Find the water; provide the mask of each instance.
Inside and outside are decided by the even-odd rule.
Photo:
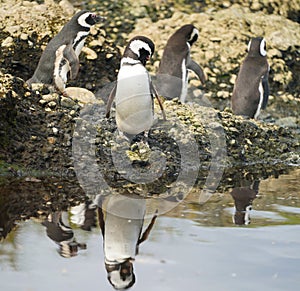
[[[285,175],[260,181],[258,185],[245,186],[248,190],[248,198],[238,192],[215,193],[206,203],[198,204],[198,194],[195,190],[181,203],[166,201],[167,206],[138,199],[135,206],[135,212],[128,206],[132,217],[119,221],[120,229],[115,229],[109,233],[114,221],[113,209],[119,212],[118,203],[124,199],[107,202],[105,208],[110,214],[104,214],[106,244],[111,239],[114,251],[132,252],[130,243],[138,232],[142,222],[145,230],[154,216],[156,207],[168,207],[173,202],[175,207],[168,212],[157,217],[148,238],[139,245],[139,251],[132,263],[136,281],[131,290],[155,291],[182,290],[273,290],[295,290],[299,288],[300,278],[299,274],[300,264],[300,169],[296,169]],[[73,252],[76,256],[66,258],[59,254],[59,246],[46,234],[46,227],[40,223],[46,219],[33,218],[19,223],[0,244],[0,273],[1,291],[20,290],[29,291],[38,290],[114,290],[107,278],[107,272],[105,268],[103,238],[99,226],[93,227],[91,231],[86,231],[75,225],[80,221],[70,220],[73,236],[83,249],[76,247]],[[71,214],[70,211],[59,214],[72,218]],[[122,210],[122,215],[126,216],[126,205]],[[120,242],[127,243],[126,248]],[[249,211],[249,204],[254,209]],[[147,214],[143,221],[145,210]],[[126,235],[122,236],[122,230]],[[71,253],[65,252],[65,256]]]

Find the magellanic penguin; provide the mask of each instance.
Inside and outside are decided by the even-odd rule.
[[[156,97],[158,101],[164,117],[165,117],[162,105],[155,89],[153,85],[149,74],[145,66],[147,62],[153,54],[155,49],[154,43],[148,38],[144,36],[136,36],[130,40],[124,51],[121,61],[120,68],[118,73],[116,85],[111,92],[108,100],[106,114],[107,119],[110,115],[110,110],[115,97],[116,117],[117,130],[129,138],[143,132],[147,134],[153,124],[154,118],[154,110],[153,97]]]
[[[199,32],[193,24],[187,24],[178,29],[168,40],[163,53],[157,73],[157,87],[158,93],[168,99],[170,99],[178,97],[182,103],[184,103],[187,95],[188,75],[189,70],[193,71],[198,77],[203,85],[205,84],[206,78],[204,73],[200,65],[191,59],[190,52],[191,46],[195,43],[198,38]]]
[[[231,193],[230,193],[234,200],[235,207],[235,211],[233,217],[233,222],[238,225],[243,225],[243,224],[247,225],[251,223],[250,213],[252,209],[253,200],[256,198],[259,192],[259,187],[260,181],[255,181],[249,185],[241,185],[240,187],[236,187],[232,189]],[[246,181],[247,184],[250,181]]]
[[[79,68],[79,55],[83,47],[85,40],[89,33],[91,27],[98,22],[101,18],[94,13],[84,10],[74,15],[70,21],[66,23],[60,32],[50,41],[42,54],[36,69],[32,77],[25,82],[30,86],[34,83],[38,83],[51,84],[55,85],[58,90],[63,94],[68,77],[73,79],[77,76]]]
[[[127,289],[135,284],[135,277],[133,264],[139,251],[140,244],[147,240],[156,221],[157,215],[156,211],[147,227],[146,228],[144,218],[146,214],[146,199],[134,194],[130,195],[125,194],[115,194],[107,196],[102,200],[98,206],[98,217],[99,224],[103,238],[103,247],[105,267],[107,272],[107,278],[111,285],[117,290],[122,290]]]
[[[266,43],[264,38],[260,37],[251,39],[248,45],[248,54],[242,64],[235,83],[232,96],[231,103],[232,109],[234,114],[257,119],[261,109],[265,109],[268,101],[269,91],[268,81],[269,69],[269,65],[267,61]]]

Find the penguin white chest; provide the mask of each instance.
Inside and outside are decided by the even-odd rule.
[[[61,45],[56,52],[56,57],[54,65],[54,82],[57,88],[62,92],[64,91],[67,80],[67,76],[69,71],[70,71],[70,66],[68,61],[65,57],[64,59],[63,53],[66,46],[67,45]]]
[[[264,89],[263,91],[262,81],[260,80],[258,89],[259,93],[259,101],[258,106],[256,112],[254,116],[254,119],[257,119],[260,113],[261,107],[262,107],[263,99]]]
[[[116,93],[116,121],[119,130],[131,134],[137,134],[150,129],[153,122],[153,109],[152,98],[150,90],[150,79],[148,72],[142,64],[137,64],[133,65],[123,65],[120,70],[118,76],[118,81]]]
[[[182,74],[182,84],[180,97],[180,101],[183,103],[185,103],[186,96],[187,96],[188,78],[188,73],[186,63],[186,59],[184,58],[182,62],[181,68]]]
[[[146,209],[146,203],[144,199],[132,199],[125,197],[118,197],[122,195],[115,195],[116,197],[109,198],[106,211],[105,227],[104,246],[105,260],[109,262],[121,262],[128,258],[134,258],[136,254],[136,248],[143,225],[144,217]]]
[[[80,33],[79,31],[76,37],[73,42],[73,46],[75,53],[77,56],[78,57],[84,45],[86,37],[88,36],[89,32],[87,31],[81,31]]]

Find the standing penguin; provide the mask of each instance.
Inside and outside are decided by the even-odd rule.
[[[116,122],[119,131],[131,137],[143,132],[146,134],[150,129],[154,120],[154,115],[153,96],[157,97],[157,98],[165,119],[164,112],[159,98],[153,85],[149,74],[145,66],[147,62],[153,54],[155,49],[154,43],[148,38],[144,36],[136,36],[130,40],[125,49],[121,62],[116,84],[109,96],[106,113],[106,117],[110,117],[110,111],[113,100],[115,97],[116,113]]]
[[[79,55],[83,47],[85,40],[89,33],[91,27],[101,18],[94,13],[84,10],[74,15],[73,17],[51,41],[49,42],[40,59],[36,69],[32,77],[25,82],[30,86],[34,83],[54,84],[58,90],[64,93],[65,86],[68,78],[68,73],[71,79],[74,79],[77,75],[79,68]]]
[[[266,43],[264,38],[260,37],[251,39],[248,45],[248,54],[241,66],[234,87],[231,102],[233,113],[237,115],[242,115],[251,118],[257,118],[261,109],[265,109],[268,101],[269,91],[268,81],[269,69],[269,65],[267,61]]]
[[[181,102],[184,103],[186,98],[187,92],[188,74],[188,70],[194,71],[204,86],[206,79],[203,69],[194,61],[190,58],[190,48],[195,43],[198,38],[199,33],[193,24],[187,24],[178,29],[168,40],[164,50],[162,58],[159,65],[157,78],[158,78],[157,84],[158,92],[166,98],[171,99],[179,96]]]

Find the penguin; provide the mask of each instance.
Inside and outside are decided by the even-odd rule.
[[[252,209],[253,200],[258,196],[259,192],[259,186],[260,182],[259,180],[255,180],[254,182],[249,185],[242,185],[238,187],[233,188],[230,194],[233,197],[235,206],[235,212],[233,216],[233,222],[237,225],[243,225],[243,224],[247,225],[251,223],[251,220],[250,213]]]
[[[127,289],[135,284],[135,277],[133,265],[135,259],[139,252],[139,248],[142,243],[147,240],[156,221],[157,217],[157,210],[153,215],[149,224],[146,228],[144,218],[146,214],[147,205],[145,199],[138,195],[134,194],[119,194],[115,193],[99,200],[98,209],[98,220],[103,239],[103,245],[104,261],[107,274],[107,278],[110,284],[117,290],[122,290]]]
[[[168,40],[158,67],[157,83],[158,93],[168,99],[170,99],[178,97],[182,103],[184,103],[187,95],[188,75],[189,70],[193,71],[197,76],[203,85],[205,85],[206,77],[200,65],[191,59],[190,52],[191,46],[198,40],[199,32],[193,24],[186,24],[177,30]]]
[[[235,83],[231,100],[231,106],[234,114],[256,119],[258,118],[261,109],[265,109],[267,105],[269,93],[268,77],[269,73],[269,65],[267,60],[266,43],[265,39],[262,37],[256,37],[251,39],[248,45],[248,54],[243,62],[241,66]]]
[[[92,26],[102,19],[94,13],[84,10],[74,15],[70,21],[66,23],[60,32],[50,41],[42,54],[36,69],[32,77],[25,82],[30,86],[34,83],[54,84],[57,89],[63,94],[68,77],[75,80],[79,70],[79,55],[84,45],[85,40],[89,33]]]
[[[155,89],[145,65],[154,53],[155,47],[154,43],[148,38],[144,36],[135,36],[130,40],[125,49],[122,57],[115,87],[114,87],[109,96],[107,105],[106,114],[107,119],[110,115],[110,112],[113,100],[115,99],[116,117],[116,122],[119,133],[131,138],[141,133],[147,134],[153,124],[154,118],[154,108],[153,97],[156,97],[162,111],[164,119],[166,118],[161,102]]]
[[[69,224],[68,213],[67,211],[57,211],[48,215],[48,218],[43,221],[42,225],[46,227],[46,232],[48,237],[53,241],[58,244],[59,248],[58,252],[62,257],[69,258],[77,255],[79,249],[86,249],[86,244],[77,242],[73,231]]]

